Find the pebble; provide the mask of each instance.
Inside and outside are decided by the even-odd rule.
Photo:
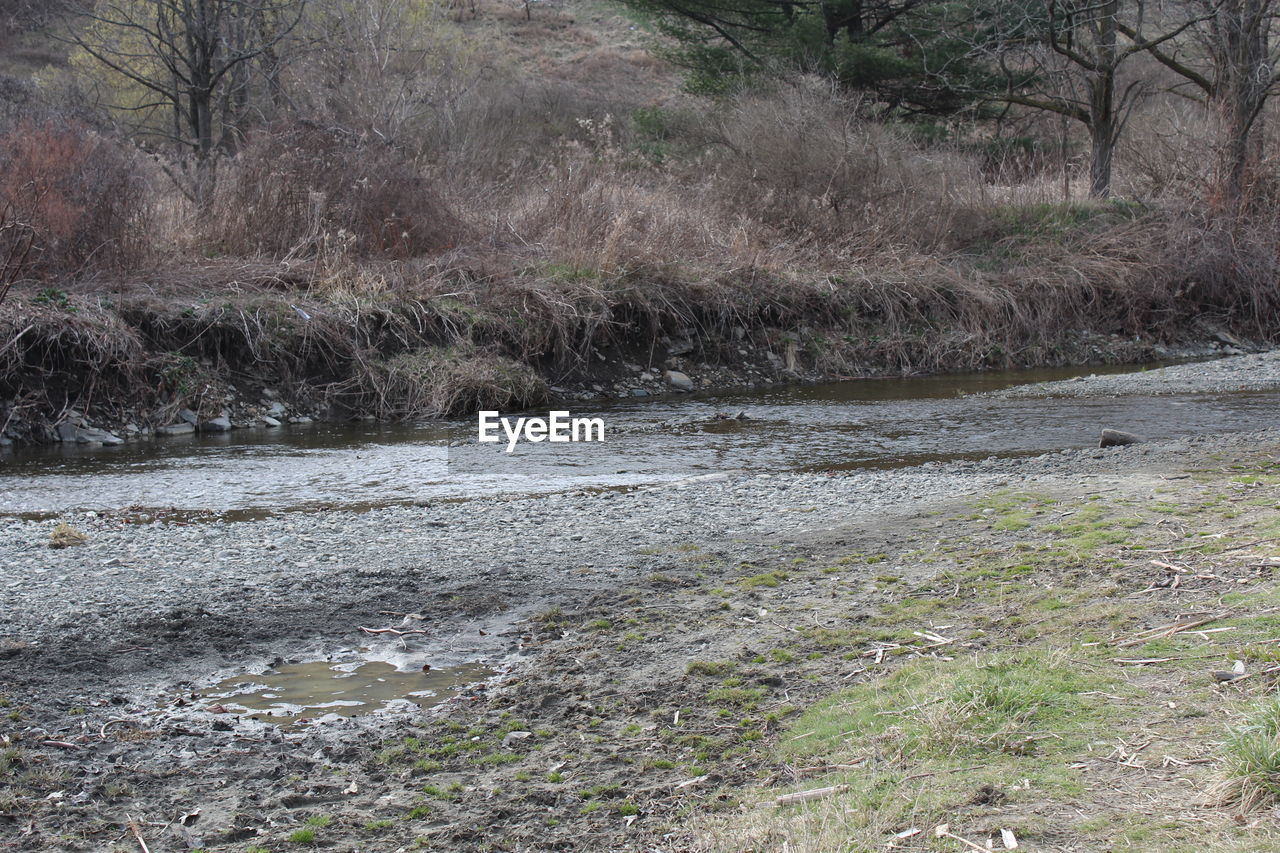
[[[584,566],[630,578],[669,567],[673,542],[696,542],[706,547],[741,548],[744,541],[795,541],[898,512],[919,512],[923,506],[986,493],[1015,481],[1020,488],[1097,486],[1129,466],[1159,463],[1123,447],[1094,462],[1094,450],[1056,452],[1038,457],[933,463],[927,468],[850,471],[835,475],[794,472],[731,475],[625,492],[482,498],[420,506],[398,505],[366,511],[290,512],[255,520],[125,525],[111,512],[77,518],[90,543],[58,551],[46,547],[54,521],[0,516],[0,587],[6,588],[5,607],[0,610],[0,635],[38,639],[73,631],[90,643],[113,637],[135,623],[175,609],[205,608],[211,612],[237,612],[286,600],[295,606],[349,596],[357,601],[370,575],[405,576],[429,587],[433,577],[495,581],[517,578],[535,590],[571,583]],[[1280,440],[1280,431],[1146,445],[1160,454],[1183,453],[1205,440],[1255,447]],[[96,603],[92,627],[77,621],[85,602]]]

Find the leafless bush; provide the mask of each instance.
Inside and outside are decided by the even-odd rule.
[[[1143,109],[1131,118],[1117,150],[1117,188],[1125,193],[1149,199],[1205,199],[1212,181],[1212,168],[1217,161],[1213,124],[1203,106],[1169,96],[1155,108]]]
[[[28,225],[13,218],[11,209],[2,209],[0,213],[0,303],[2,303],[14,283],[24,276],[28,268],[34,243],[34,230]]]
[[[99,269],[134,267],[146,257],[147,187],[132,152],[80,126],[50,122],[39,125],[24,121],[0,137],[0,205],[10,211],[11,219],[25,224],[32,246],[26,263],[31,275],[44,277],[76,274]],[[0,254],[10,250],[0,245]]]
[[[747,97],[736,103],[719,125],[727,153],[719,158],[715,175],[732,209],[748,212],[796,237],[830,245],[857,244],[868,246],[902,245],[929,252],[945,242],[955,217],[964,215],[975,199],[981,180],[974,162],[953,152],[920,150],[892,127],[863,117],[858,102],[815,81],[802,79],[791,89],[774,96]]]
[[[388,146],[361,142],[313,128],[297,127],[275,133],[263,132],[252,137],[220,182],[211,219],[211,235],[224,251],[241,255],[364,257],[378,256],[407,257],[439,252],[457,244],[463,235],[463,224],[411,165]]]
[[[473,89],[486,70],[488,59],[478,39],[466,37],[443,3],[396,0],[362,0],[358,2],[315,2],[303,26],[303,38],[325,47],[307,53],[288,71],[285,82],[297,110],[312,120],[343,129],[356,136],[374,138],[400,148],[422,153],[421,135],[433,127],[449,125],[459,105],[474,100]]]

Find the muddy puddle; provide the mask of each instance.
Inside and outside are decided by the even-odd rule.
[[[383,710],[395,703],[408,702],[426,710],[456,696],[468,686],[487,679],[496,673],[493,669],[478,663],[439,668],[424,665],[407,670],[381,660],[358,660],[343,662],[325,660],[279,664],[260,674],[241,674],[224,679],[204,692],[205,709],[218,713],[229,713],[289,728],[335,716],[348,717]]]

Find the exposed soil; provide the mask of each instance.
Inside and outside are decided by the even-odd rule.
[[[620,547],[608,567],[585,567],[550,585],[510,576],[451,578],[448,565],[370,573],[358,590],[343,582],[231,614],[215,603],[147,616],[89,642],[62,623],[59,636],[8,637],[3,653],[7,711],[0,816],[6,850],[107,850],[175,850],[599,850],[776,849],[786,836],[737,826],[762,810],[743,807],[775,786],[820,786],[831,769],[792,764],[784,752],[793,715],[837,690],[884,679],[912,661],[1016,648],[1062,634],[1089,666],[1109,666],[1129,687],[1116,737],[1128,746],[1076,762],[1084,792],[1064,797],[948,770],[944,812],[918,815],[918,820],[945,819],[969,834],[1012,825],[1033,850],[1107,850],[1152,803],[1193,817],[1192,826],[1245,844],[1267,828],[1213,804],[1206,793],[1219,772],[1213,739],[1225,729],[1213,709],[1268,690],[1268,675],[1217,688],[1207,670],[1229,670],[1240,652],[1215,633],[1175,638],[1196,645],[1173,653],[1108,647],[1198,609],[1221,608],[1223,592],[1272,594],[1275,433],[1020,460],[993,460],[970,494],[862,511],[804,502],[802,486],[773,511],[801,521],[776,533],[686,539],[673,516],[663,546]],[[360,639],[353,625],[394,626],[409,612],[430,633],[404,642],[442,661],[482,658],[504,673],[428,713],[413,708],[284,730],[220,710],[207,688],[235,662],[261,665],[273,656],[300,657]],[[1239,643],[1262,644],[1267,628],[1229,622]],[[1143,733],[1156,726],[1168,747],[1142,754]],[[1016,558],[1074,542],[1073,557]],[[1061,527],[1086,509],[1091,521],[1078,531]],[[1169,703],[1205,708],[1202,714],[1170,714]],[[684,486],[684,500],[725,484]],[[1079,649],[1084,641],[1104,644],[1101,657]],[[1169,659],[1135,666],[1114,658]],[[1236,605],[1234,617],[1268,612]]]

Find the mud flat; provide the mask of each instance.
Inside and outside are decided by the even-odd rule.
[[[980,844],[1007,829],[1033,849],[1269,849],[1271,826],[1230,799],[1229,731],[1271,687],[1276,591],[1280,430],[1014,459],[940,463],[893,471],[817,472],[722,477],[660,488],[338,512],[294,513],[252,521],[138,517],[117,511],[69,519],[86,543],[50,550],[51,520],[0,520],[0,676],[3,680],[0,831],[3,849],[88,851],[479,850],[831,850],[836,837],[858,849],[956,849],[935,825]],[[398,701],[378,713],[277,725],[242,712],[215,687],[238,674],[361,655],[411,667],[483,666],[493,675],[439,692],[438,704]],[[829,788],[831,794],[780,807],[776,796]],[[1240,661],[1248,679],[1216,680]]]

